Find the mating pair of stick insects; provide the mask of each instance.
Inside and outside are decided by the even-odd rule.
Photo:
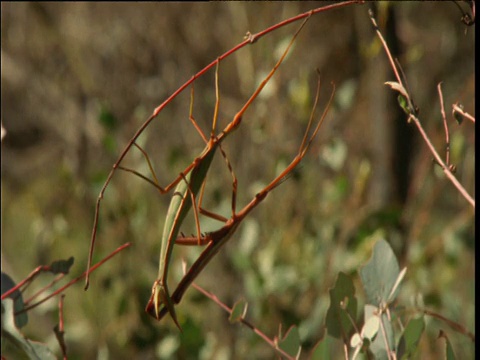
[[[205,148],[179,176],[165,187],[161,187],[152,166],[147,153],[133,140],[131,145],[136,146],[146,158],[153,180],[134,170],[119,165],[123,157],[122,155],[113,167],[135,174],[156,187],[161,194],[167,193],[176,185],[166,217],[162,238],[159,265],[159,274],[152,287],[152,293],[145,311],[159,320],[168,312],[179,329],[181,329],[176,316],[174,305],[179,303],[185,291],[202,270],[220,249],[231,237],[245,217],[276,187],[282,183],[290,173],[302,160],[316,136],[329,108],[334,94],[333,90],[329,102],[311,136],[308,136],[312,126],[316,106],[318,102],[320,82],[318,84],[314,105],[303,140],[296,156],[285,170],[272,181],[261,191],[240,211],[236,211],[237,180],[230,164],[221,146],[223,140],[239,126],[246,111],[254,101],[282,63],[309,17],[307,17],[293,36],[287,47],[276,64],[229,124],[216,136],[216,130],[220,100],[219,96],[218,73],[220,60],[217,60],[215,78],[216,101],[210,136],[208,139],[193,118],[193,110],[194,88],[192,84],[189,118],[206,144]],[[222,216],[202,209],[201,205],[207,173],[217,149],[221,151],[232,177],[232,216],[228,219]],[[170,262],[175,244],[180,245],[206,245],[204,250],[179,283],[174,293],[170,295],[167,282]],[[197,231],[197,236],[187,237],[179,235],[180,228],[188,212],[193,207]],[[199,213],[224,222],[224,226],[215,231],[204,234],[200,232]],[[91,262],[98,218],[99,198],[92,237],[87,273],[86,286],[88,286],[88,271]],[[111,179],[111,175],[102,190],[101,195]],[[199,195],[198,206],[196,199]]]

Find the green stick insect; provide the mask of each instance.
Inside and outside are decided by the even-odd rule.
[[[178,237],[180,227],[193,204],[196,222],[198,244],[203,244],[198,218],[198,212],[202,213],[220,220],[227,220],[223,217],[218,216],[202,209],[199,205],[198,208],[195,200],[205,183],[207,173],[217,149],[220,148],[223,156],[226,160],[225,152],[221,149],[221,142],[240,125],[243,115],[256,98],[284,60],[299,33],[310,17],[307,17],[293,36],[286,49],[279,60],[241,109],[219,135],[215,137],[215,132],[218,115],[219,102],[218,85],[218,60],[216,74],[216,102],[210,138],[207,140],[193,117],[193,86],[189,118],[206,143],[206,146],[200,155],[192,162],[190,171],[185,175],[181,174],[183,180],[178,183],[171,200],[165,222],[162,238],[159,265],[159,274],[152,287],[152,294],[146,308],[147,312],[156,318],[160,320],[160,310],[163,305],[177,326],[181,330],[169,292],[167,283],[169,267],[175,242]],[[155,174],[145,151],[135,144],[147,159],[153,177],[153,181],[134,170],[120,166],[119,169],[133,173],[155,186],[162,193],[166,192],[159,185]],[[226,161],[233,178],[233,192],[236,193],[236,178],[227,159]],[[232,213],[235,217],[235,205],[232,201]]]
[[[266,198],[269,193],[287,179],[289,175],[302,160],[306,154],[312,142],[315,138],[324,120],[332,102],[335,91],[335,86],[328,103],[320,119],[311,136],[308,139],[308,134],[311,127],[319,95],[320,85],[319,79],[315,102],[303,140],[296,156],[283,172],[274,179],[249,202],[243,209],[238,212],[235,211],[235,201],[236,193],[235,188],[232,200],[233,214],[230,219],[225,219],[225,225],[218,230],[204,234],[199,240],[197,237],[178,237],[175,244],[188,245],[206,244],[207,246],[179,283],[172,296],[171,303],[160,309],[156,308],[156,304],[153,302],[154,308],[153,310],[151,300],[147,306],[146,311],[152,314],[154,310],[157,319],[161,319],[167,312],[172,313],[168,306],[172,306],[172,302],[178,304],[181,300],[184,294],[187,289],[203,269],[233,235],[240,224],[251,211]]]

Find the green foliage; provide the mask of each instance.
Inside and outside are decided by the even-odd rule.
[[[253,198],[257,182],[264,186],[279,159],[293,154],[304,124],[305,99],[311,99],[314,68],[320,68],[324,90],[333,79],[337,86],[336,104],[296,179],[289,179],[243,223],[235,237],[203,271],[197,281],[229,305],[245,296],[249,303],[248,320],[271,338],[279,324],[298,325],[298,346],[313,359],[344,359],[344,346],[358,358],[373,359],[373,351],[385,354],[386,341],[399,358],[474,358],[474,344],[463,335],[475,326],[475,236],[474,213],[450,183],[433,172],[423,143],[413,142],[405,159],[394,144],[408,143],[395,127],[407,117],[396,104],[387,104],[385,97],[402,95],[381,85],[393,76],[383,71],[381,45],[373,33],[365,12],[373,3],[313,16],[267,98],[261,99],[245,114],[244,123],[224,146],[239,181],[239,206]],[[2,143],[2,264],[16,278],[67,254],[75,254],[79,276],[84,269],[95,200],[120,150],[151,111],[200,68],[239,41],[245,31],[267,28],[285,17],[312,9],[308,2],[244,3],[180,7],[176,4],[80,4],[6,3],[2,13],[2,58],[6,76],[2,80],[2,122],[8,132]],[[175,332],[171,321],[154,322],[143,312],[158,265],[159,238],[169,198],[161,197],[134,177],[117,175],[105,194],[95,260],[128,240],[135,244],[128,253],[95,274],[88,293],[80,286],[71,286],[65,301],[65,329],[69,358],[150,358],[219,358],[226,347],[231,358],[271,358],[275,352],[243,324],[230,324],[219,306],[190,288],[177,309],[184,333]],[[399,58],[421,107],[422,122],[442,157],[445,138],[438,104],[437,83],[442,80],[451,144],[451,162],[457,166],[456,176],[472,194],[475,187],[475,133],[473,124],[457,112],[449,112],[451,102],[462,100],[466,112],[474,113],[475,32],[461,24],[453,2],[389,2],[379,7],[379,30],[393,29],[389,42],[400,33],[404,54]],[[205,145],[188,119],[189,93],[170,104],[139,140],[149,152],[162,185],[171,180]],[[291,33],[292,26],[276,31],[220,63],[220,121],[231,121],[264,71],[270,69],[274,48]],[[213,71],[195,80],[195,117],[208,132],[215,98]],[[205,208],[229,216],[231,178],[213,170],[205,194]],[[43,340],[58,317],[58,307],[45,305],[21,330],[27,338]],[[170,287],[176,285],[181,275],[181,259],[194,260],[200,249],[177,248],[172,263]],[[374,247],[372,234],[380,234],[391,243],[401,267],[391,267],[378,256],[384,252],[393,261],[384,244]],[[124,165],[145,171],[146,165],[137,154],[127,154]],[[421,311],[428,308],[463,325],[463,331]],[[184,233],[195,233],[192,219],[186,219]],[[412,115],[413,109],[403,100],[402,109]],[[398,198],[398,188],[405,188],[406,198]],[[25,313],[15,316],[17,329],[27,321],[17,322]],[[383,338],[381,325],[393,334]],[[363,55],[375,45],[375,55]],[[409,266],[402,282],[402,267]],[[373,250],[372,260],[361,269]],[[249,221],[257,230],[247,231]],[[212,26],[201,26],[208,18]],[[23,308],[15,303],[15,312]]]
[[[246,301],[243,299],[236,301],[232,309],[232,311],[229,317],[229,321],[233,324],[233,323],[238,322],[243,319],[246,313],[248,305]]]
[[[336,282],[334,288],[329,291],[330,295],[330,307],[328,310],[326,317],[326,325],[329,335],[341,339],[347,339],[353,330],[354,322],[356,318],[357,308],[357,300],[355,297],[355,290],[352,279],[344,273],[340,272]]]
[[[22,354],[28,356],[29,359],[36,360],[46,360],[57,359],[48,347],[44,344],[27,339],[18,329],[15,323],[13,300],[8,298],[1,301],[1,326],[2,334],[1,338],[2,342],[2,353],[6,346],[13,345]]]
[[[17,289],[7,297],[14,301],[13,309],[14,313],[18,313],[18,314],[14,316],[15,322],[16,327],[20,328],[26,325],[28,321],[28,314],[25,312],[19,313],[21,311],[24,309],[24,305],[22,293]],[[1,293],[2,295],[8,291],[16,286],[15,282],[11,278],[10,276],[3,272],[1,272]]]
[[[354,295],[355,291],[352,280],[347,275],[340,273],[334,288],[330,292],[331,303],[326,318],[326,326],[330,335],[340,339],[354,350],[354,359],[360,351],[367,351],[377,360],[392,359],[390,354],[395,353],[398,358],[409,358],[414,354],[425,327],[423,316],[410,320],[402,334],[397,347],[395,340],[394,321],[396,317],[389,305],[397,298],[399,286],[405,275],[406,269],[400,271],[397,260],[389,244],[383,239],[376,242],[371,259],[359,272],[367,302],[364,306],[364,323],[360,328],[355,319],[356,301]],[[346,335],[355,329],[360,329],[348,341]]]
[[[412,357],[418,345],[420,338],[422,334],[425,329],[425,322],[423,316],[421,316],[416,318],[412,318],[408,323],[404,331],[403,332],[398,345],[398,358],[402,360],[410,358]]]
[[[301,345],[299,333],[297,326],[293,326],[288,329],[286,333],[282,338],[280,333],[280,339],[278,346],[287,353],[291,356],[297,358],[300,356],[301,349]]]
[[[384,240],[381,240],[375,244],[372,259],[360,271],[360,275],[367,297],[367,303],[379,307],[395,299],[398,291],[398,281],[401,280],[400,275],[399,266],[394,253],[388,243]]]

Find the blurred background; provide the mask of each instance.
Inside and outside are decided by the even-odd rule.
[[[337,93],[322,129],[299,168],[246,219],[232,239],[198,277],[198,283],[230,306],[242,297],[250,303],[247,318],[269,336],[297,324],[306,355],[323,335],[330,289],[340,271],[354,276],[359,299],[363,299],[357,271],[370,258],[374,242],[382,237],[388,240],[407,273],[400,291],[399,303],[411,310],[423,305],[474,331],[474,210],[439,169],[415,126],[408,124],[394,93],[383,83],[395,79],[370,21],[366,3],[314,15],[305,26],[284,63],[246,113],[241,127],[225,141],[224,147],[238,179],[238,208],[242,207],[295,157],[314,102],[318,68],[322,83],[317,119],[336,84]],[[159,104],[202,68],[242,41],[247,31],[255,33],[288,18],[325,4],[304,2],[270,3],[54,3],[1,3],[1,119],[7,135],[2,142],[2,270],[18,282],[37,266],[74,256],[71,278],[85,271],[96,200],[110,169],[135,132]],[[184,331],[181,335],[169,318],[158,323],[143,312],[158,270],[158,257],[163,221],[171,195],[162,196],[148,183],[128,173],[116,172],[102,203],[94,262],[98,262],[123,243],[131,241],[133,246],[110,260],[92,275],[90,289],[84,293],[82,281],[67,290],[64,309],[66,338],[70,359],[240,358],[273,359],[274,352],[246,327],[228,322],[225,311],[191,287],[176,310]],[[393,53],[402,64],[424,128],[441,156],[445,157],[445,133],[436,85],[441,81],[450,135],[450,158],[457,168],[456,177],[474,197],[475,125],[467,120],[460,127],[451,116],[451,105],[459,101],[474,116],[474,27],[465,27],[455,2],[382,2],[375,8],[378,24]],[[222,61],[219,68],[220,129],[230,122],[280,56],[300,23],[294,23],[271,33]],[[188,118],[191,91],[189,87],[164,109],[138,140],[150,156],[161,185],[171,183],[205,146]],[[231,177],[220,154],[209,173],[203,207],[229,217],[231,200]],[[473,358],[473,343],[438,321],[430,319],[420,345],[420,359],[437,359],[444,351],[437,337],[440,329],[447,331],[459,358]],[[59,350],[51,329],[58,321],[58,302],[53,300],[31,311],[25,335]],[[210,131],[215,101],[215,68],[196,80],[193,115],[206,134]],[[171,292],[182,275],[181,258],[192,264],[201,249],[176,247],[169,280]],[[132,149],[122,164],[148,175],[148,166],[138,150]],[[215,230],[222,223],[202,218],[202,231]],[[196,232],[191,214],[181,228],[185,234]],[[51,280],[47,275],[33,284],[30,294]],[[332,351],[332,359],[343,356],[340,342]]]

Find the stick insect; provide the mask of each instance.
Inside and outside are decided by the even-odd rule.
[[[215,135],[219,107],[218,72],[219,61],[217,62],[216,77],[216,101],[210,137],[208,141],[193,117],[193,86],[192,91],[189,118],[206,143],[206,146],[200,155],[192,162],[191,167],[187,174],[181,173],[179,178],[184,180],[179,182],[172,197],[166,217],[162,238],[159,265],[159,274],[152,288],[152,294],[146,309],[154,308],[150,314],[159,320],[159,309],[164,306],[179,329],[181,329],[177,319],[173,303],[170,296],[167,283],[169,266],[175,242],[178,237],[180,227],[193,204],[197,229],[197,244],[205,244],[200,231],[198,212],[223,221],[228,219],[207,211],[196,205],[196,197],[201,190],[200,203],[201,203],[206,176],[216,151],[219,147],[233,178],[233,199],[235,199],[236,189],[236,179],[232,169],[221,146],[222,141],[240,125],[243,115],[274,74],[285,58],[298,35],[309,18],[308,16],[295,33],[279,60],[241,109],[219,135]],[[152,184],[163,194],[168,190],[159,186],[157,178],[146,153],[140,146],[134,143],[146,158],[154,180],[150,179],[134,170],[119,165],[118,168],[136,175]],[[235,217],[235,200],[232,200],[232,217]]]
[[[136,141],[143,132],[172,100],[185,90],[186,87],[194,83],[195,79],[203,75],[203,74],[221,61],[245,46],[254,43],[262,37],[279,28],[301,19],[307,19],[312,15],[342,7],[352,5],[362,1],[352,0],[320,7],[287,19],[255,34],[250,34],[240,43],[220,56],[192,77],[173,93],[162,103],[156,107],[151,115],[140,127],[135,133],[121,153],[109,173],[105,182],[101,189],[96,202],[94,220],[91,237],[86,273],[85,285],[84,289],[87,290],[89,285],[91,265],[93,256],[97,233],[101,203],[104,197],[105,192],[118,168],[128,152],[130,151],[132,146],[137,146]],[[163,194],[167,193],[177,185],[201,160],[201,155],[196,160],[186,167],[183,172],[170,183],[163,188],[159,187],[160,192]],[[236,122],[241,122],[241,116]]]
[[[187,245],[197,245],[199,242],[207,246],[179,283],[171,298],[171,302],[168,306],[172,306],[172,303],[178,304],[181,300],[186,290],[224,244],[225,245],[235,232],[240,224],[251,211],[265,199],[270,192],[286,180],[290,174],[302,160],[306,154],[312,142],[315,138],[323,122],[330,107],[335,91],[334,87],[328,103],[320,119],[311,136],[307,137],[312,125],[316,107],[318,102],[320,87],[320,78],[318,82],[315,101],[303,139],[297,154],[290,164],[273,180],[250,201],[243,209],[238,212],[235,211],[236,195],[236,189],[234,189],[232,200],[233,216],[229,219],[225,219],[225,225],[218,230],[204,234],[200,239],[194,236],[188,237],[182,236],[176,239],[176,244]],[[167,312],[172,313],[166,305],[160,309],[156,308],[157,304],[152,297],[147,305],[146,311],[160,320]]]

